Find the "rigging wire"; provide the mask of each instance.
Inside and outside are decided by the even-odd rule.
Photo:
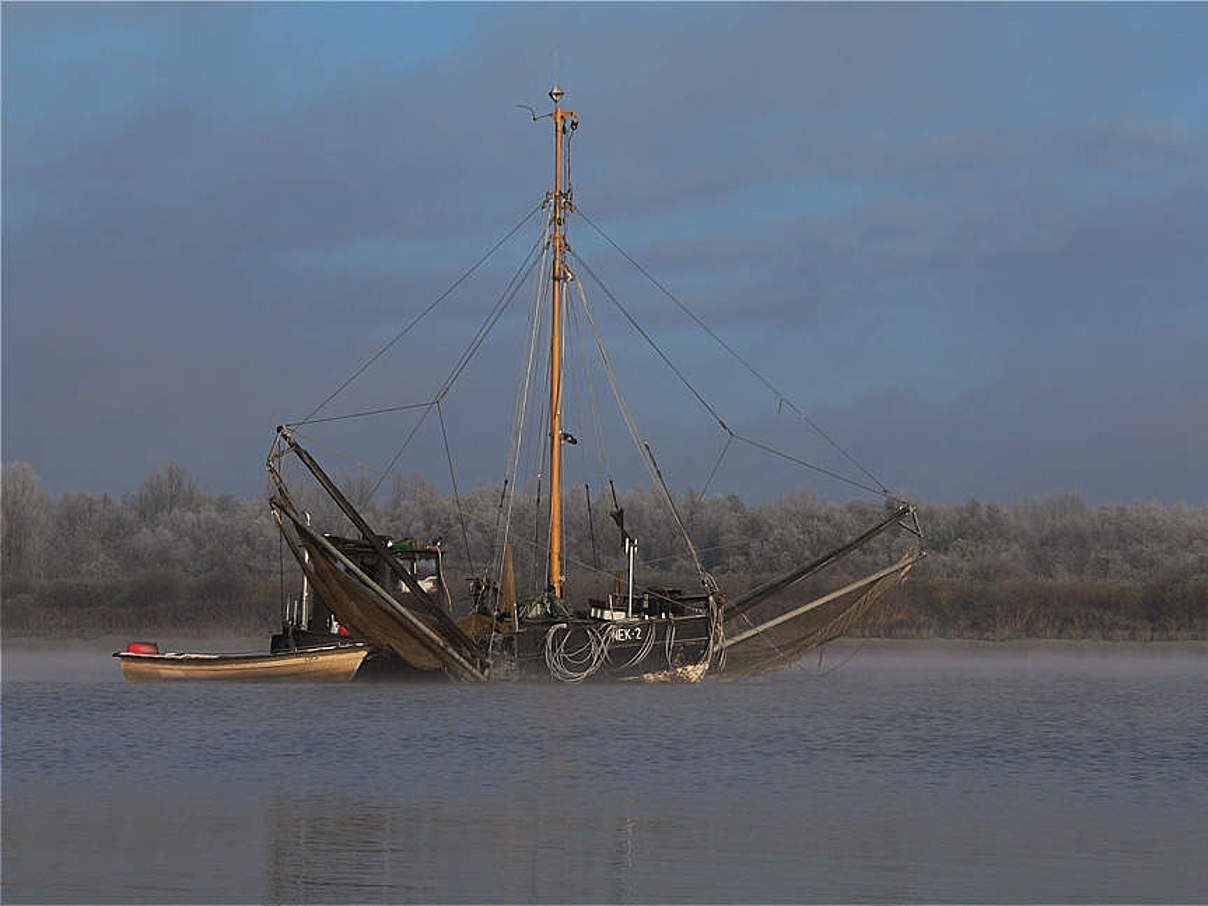
[[[502,575],[505,549],[509,539],[523,453],[523,444],[530,391],[534,369],[537,359],[537,341],[544,318],[543,293],[550,273],[549,262],[550,244],[547,240],[543,248],[541,265],[535,280],[534,299],[529,320],[529,347],[522,379],[519,386],[511,436],[509,443],[509,456],[504,481],[504,492],[501,496],[502,533],[497,522],[495,538],[496,544],[496,575]]]
[[[712,329],[689,307],[627,252],[584,212],[576,206],[576,213],[659,290],[750,373],[777,397],[779,401],[793,412],[879,488],[874,493],[890,495],[891,491],[849,452],[829,435],[824,429]]]
[[[401,445],[385,468],[372,470],[379,476],[373,487],[374,495],[381,485],[392,472],[395,466],[417,434],[433,410],[435,403],[426,407],[418,420],[412,427]]]
[[[371,465],[357,458],[351,454],[321,440],[315,436],[304,432],[294,431],[295,437],[305,440],[308,446],[313,446],[324,450],[333,455],[346,460],[365,472],[383,480],[389,477],[388,473],[380,471],[377,467]]]
[[[634,329],[647,343],[724,430],[732,433],[730,428],[714,408],[691,383],[682,372],[652,338],[579,255],[572,251],[570,253],[576,262],[583,267],[614,305],[622,314]]]
[[[508,448],[508,456],[493,536],[492,559],[496,568],[496,575],[502,575],[504,552],[510,533],[521,454],[521,441],[527,416],[528,398],[535,358],[535,344],[543,314],[541,303],[541,288],[544,283],[549,242],[544,245],[542,261],[535,283],[534,301],[530,309],[526,331],[529,339],[528,353],[524,360],[524,369],[517,385],[516,399]]]
[[[538,577],[542,569],[547,569],[548,563],[543,566],[538,563],[539,553],[543,546],[540,540],[541,504],[544,476],[542,463],[548,450],[549,428],[549,413],[547,408],[539,404],[539,400],[548,399],[550,382],[550,347],[536,343],[534,335],[535,363],[539,381],[530,383],[532,404],[536,409],[538,417],[533,425],[534,430],[516,439],[517,458],[515,468],[517,477],[512,486],[513,504],[522,487],[534,481],[536,494],[533,515],[533,540],[523,539],[532,555],[529,563],[532,593],[536,594],[541,590]],[[548,280],[543,280],[538,290],[537,304],[542,301],[542,295],[548,288]],[[545,316],[544,306],[541,306],[541,321],[533,329],[539,332]],[[552,266],[544,277],[552,277]]]
[[[654,487],[662,489],[664,500],[691,553],[703,583],[712,592],[715,587],[712,577],[703,569],[694,545],[681,519],[648,444],[642,441],[621,392],[614,368],[596,325],[581,282],[577,278],[574,282],[578,288],[581,303],[592,332],[619,409],[641,460],[646,467]]]
[[[578,354],[568,356],[570,381],[578,426],[576,430],[580,437],[567,442],[576,444],[589,439],[586,433],[590,428],[588,409],[584,404],[585,387],[590,391],[587,370],[590,359],[585,355],[584,335],[579,308],[568,293],[567,306],[567,345],[573,351],[578,346]],[[591,464],[590,455],[584,450],[582,454],[573,458],[585,489],[586,515],[589,536],[592,549],[593,562],[598,566],[599,557],[595,534],[590,493]],[[602,462],[598,449],[603,446],[603,440],[598,431],[595,440],[597,462]],[[592,400],[592,414],[594,414],[594,400]],[[601,466],[600,478],[604,474]]]
[[[521,451],[528,457],[523,474],[535,477],[536,495],[533,516],[533,540],[531,548],[530,576],[532,594],[539,594],[548,582],[548,556],[543,561],[540,556],[542,551],[548,552],[548,545],[541,542],[541,497],[545,479],[544,466],[548,458],[551,413],[542,402],[550,397],[552,351],[549,345],[537,342],[537,373],[540,379],[533,387],[535,395],[531,404],[536,407],[538,418],[533,426],[535,430],[529,436],[527,449]],[[552,280],[553,266],[551,257],[548,270],[538,290],[540,303],[546,297]],[[518,492],[521,483],[517,481],[513,491]],[[546,314],[542,310],[542,324]]]
[[[534,586],[534,593],[540,593],[550,586],[549,561],[549,520],[540,500],[543,484],[549,477],[545,471],[550,458],[551,414],[547,408],[541,407],[541,417],[531,450],[532,464],[530,474],[536,474],[537,492],[534,513],[534,558],[543,555],[540,566],[534,561],[533,577],[536,583],[538,575],[544,575],[544,580]],[[541,399],[548,399],[551,391],[550,357],[548,348],[543,356],[542,371],[544,379],[540,389]],[[548,489],[549,495],[553,493],[551,483]]]
[[[524,216],[507,234],[498,241],[476,262],[431,303],[417,315],[390,340],[360,366],[304,418],[298,423],[306,423],[360,376],[409,332],[427,315],[446,299],[467,279],[481,267],[493,254],[513,237],[545,203],[544,199],[528,211]]]
[[[599,569],[599,560],[593,522],[590,489],[589,483],[584,482],[587,518],[591,543],[593,562],[594,568]]]
[[[540,259],[533,257],[541,245],[544,229],[509,280],[503,292],[434,397],[426,403],[410,404],[365,411],[318,419],[311,417],[292,424],[302,425],[377,415],[392,412],[423,409],[421,416],[411,428],[402,444],[384,469],[371,466],[310,436],[308,441],[350,460],[367,472],[378,477],[370,493],[376,493],[414,439],[432,411],[449,392],[504,313],[520,287]],[[501,245],[509,239],[533,215],[531,210],[523,221],[446,291],[444,295],[418,316],[374,357],[378,357],[395,343],[479,266]],[[372,364],[372,360],[363,365],[359,373]],[[312,417],[334,394],[312,413]],[[542,202],[534,211],[544,206]]]
[[[612,478],[612,473],[606,440],[606,434],[603,429],[595,394],[591,363],[591,357],[587,354],[586,341],[586,331],[579,330],[578,336],[580,345],[580,358],[584,366],[584,375],[591,412],[593,428],[595,433],[597,461],[601,477]],[[578,318],[578,308],[574,309],[576,322]]]
[[[701,500],[706,496],[711,485],[735,437],[732,433],[728,435],[724,445],[700,493]]]
[[[567,379],[564,383],[564,399],[569,404],[573,403],[573,413],[571,405],[565,405],[562,422],[565,427],[569,417],[574,425],[573,441],[566,441],[577,445],[580,439],[584,437],[584,413],[581,362],[575,355],[566,355],[563,360],[566,366]],[[579,331],[578,312],[568,299],[565,308],[565,345],[573,352],[577,335]],[[587,480],[587,467],[583,461],[586,457],[575,457],[575,463],[581,478]],[[571,387],[568,400],[565,393],[566,383]]]
[[[437,401],[430,400],[424,402],[400,405],[370,410],[366,410],[334,416],[308,419],[297,422],[286,423],[286,427],[294,428],[304,425],[325,423],[397,412],[419,409],[431,406]]]
[[[448,393],[484,342],[495,325],[541,259],[534,257],[542,244],[540,235],[530,248],[529,252],[505,287],[494,307],[475,335],[437,394],[437,398],[443,398]]]
[[[590,409],[591,427],[593,435],[595,459],[598,470],[597,475],[602,482],[612,477],[608,461],[607,445],[596,400],[592,375],[591,358],[587,353],[587,332],[582,325],[578,306],[573,304],[569,306],[572,331],[572,345],[577,342],[578,346],[577,360],[580,366],[582,379]],[[599,561],[589,484],[585,477],[589,467],[584,461],[582,465],[585,478],[587,516],[594,563],[598,569]],[[588,414],[583,408],[582,400],[578,398],[578,384],[576,384],[576,396],[580,410],[580,419],[586,419]]]
[[[531,576],[534,583],[538,574],[537,559],[543,548],[540,539],[541,535],[540,530],[541,497],[542,485],[542,476],[540,472],[537,475],[536,494],[534,510],[534,531],[532,545],[533,558],[531,565]],[[546,585],[548,585],[548,560],[545,565],[546,573]],[[539,589],[534,585],[531,590],[536,593]]]
[[[543,402],[552,398],[552,348],[546,343],[542,348],[540,367],[541,381],[537,398],[540,417],[530,450],[531,461],[530,474],[535,474],[537,481],[537,495],[534,514],[535,539],[534,556],[542,555],[540,565],[534,564],[534,593],[541,593],[550,585],[549,566],[549,519],[541,503],[542,484],[550,478],[546,471],[550,460],[550,444],[552,428],[552,412]],[[552,494],[552,484],[547,487],[547,493]],[[544,578],[540,581],[536,578],[540,575]],[[547,516],[543,524],[542,515]]]
[[[551,350],[549,345],[538,343],[537,373],[540,379],[533,387],[535,395],[532,404],[536,409],[538,416],[524,452],[528,460],[524,467],[524,475],[531,476],[535,484],[535,493],[533,515],[533,537],[529,549],[531,553],[530,568],[530,592],[535,595],[541,593],[547,583],[548,569],[548,557],[542,558],[542,552],[548,553],[548,544],[541,542],[542,493],[545,479],[544,464],[548,459],[548,445],[550,430],[550,411],[540,402],[549,398],[551,377],[550,370]],[[548,281],[543,281],[539,290],[542,302],[548,290]],[[552,280],[552,258],[548,277]],[[518,482],[515,491],[519,491]],[[544,324],[545,311],[542,315]]]
[[[688,546],[694,562],[697,569],[703,579],[709,575],[701,563],[698,552],[680,515],[672,494],[665,481],[649,444],[644,442],[643,445],[653,467],[667,504],[677,525],[680,529]],[[715,582],[712,586],[707,580],[704,585],[711,592],[716,590]]]
[[[374,484],[373,492],[377,491],[386,475],[390,474],[434,408],[449,392],[471,361],[491,331],[501,318],[524,281],[540,259],[533,257],[539,243],[535,243],[478,330],[468,346],[435,395],[434,400],[425,410],[403,443],[382,472],[382,477]]]
[[[639,334],[658,355],[676,376],[726,432],[739,440],[816,472],[877,495],[885,495],[891,493],[878,482],[876,488],[837,472],[792,456],[734,431],[672,361],[669,357],[603,283],[577,253],[571,252],[576,262],[581,265]]]
[[[759,441],[753,439],[744,435],[735,433],[734,438],[753,447],[834,479],[845,482],[860,489],[875,494],[888,494],[889,492],[882,488],[873,487],[838,473],[793,456]]]
[[[464,514],[457,485],[455,472],[451,455],[443,412],[443,408],[439,401],[436,405],[446,457],[450,472],[451,484],[462,534],[466,555],[466,563],[472,565],[473,561]]]

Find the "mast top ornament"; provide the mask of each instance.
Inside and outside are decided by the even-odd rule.
[[[553,87],[549,92],[549,96],[555,105],[559,104],[565,93],[556,82]]]

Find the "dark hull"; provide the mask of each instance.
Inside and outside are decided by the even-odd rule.
[[[515,673],[520,677],[554,679],[570,682],[593,681],[698,679],[703,673],[709,654],[709,619],[704,615],[618,622],[582,619],[554,620],[524,624],[518,633],[502,636],[496,646],[511,657]]]

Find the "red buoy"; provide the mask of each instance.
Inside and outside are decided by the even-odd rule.
[[[128,653],[147,654],[159,654],[158,645],[154,642],[136,641],[128,643],[126,650]]]

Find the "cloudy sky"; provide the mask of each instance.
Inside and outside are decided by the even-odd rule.
[[[405,5],[5,4],[3,9],[3,459],[29,461],[51,490],[131,491],[151,469],[177,460],[213,492],[258,493],[273,425],[303,416],[539,202],[550,178],[551,134],[515,105],[546,109],[555,76],[583,121],[574,143],[575,203],[891,488],[940,502],[974,496],[1009,503],[1059,491],[1102,501],[1208,501],[1208,7],[1201,5]],[[586,226],[572,218],[573,247],[735,426],[829,468],[846,465]],[[527,227],[426,321],[329,406],[328,413],[429,399],[537,234]],[[591,286],[627,394],[675,486],[702,487],[726,437]],[[445,414],[461,482],[500,480],[526,314],[518,302],[448,399]],[[759,499],[806,487],[841,498],[848,490],[743,450],[727,455],[714,487]],[[409,428],[407,413],[320,439],[380,466]],[[427,424],[399,468],[445,481],[443,445]]]

